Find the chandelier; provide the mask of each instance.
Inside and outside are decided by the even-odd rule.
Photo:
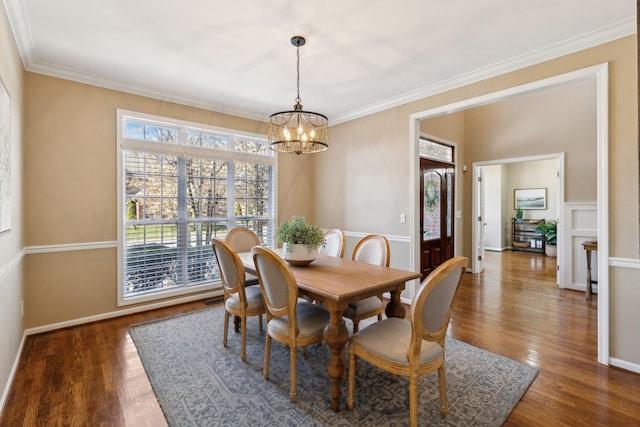
[[[300,97],[300,56],[299,51],[306,41],[302,36],[293,36],[291,40],[292,45],[296,46],[297,54],[297,96],[295,100],[294,110],[275,113],[269,117],[268,126],[268,138],[272,151],[300,154],[321,152],[328,149],[328,120],[326,116],[315,112],[304,111]]]

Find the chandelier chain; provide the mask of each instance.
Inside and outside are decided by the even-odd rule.
[[[300,55],[299,50],[300,52],[300,47],[298,44],[296,48],[297,52],[297,96],[295,100],[296,104],[300,104],[301,101],[300,96]]]

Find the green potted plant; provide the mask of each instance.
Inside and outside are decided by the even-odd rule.
[[[536,227],[536,231],[542,233],[545,244],[545,252],[547,256],[553,257],[557,256],[557,222],[552,220],[553,221],[545,222],[540,224]]]
[[[303,216],[293,216],[291,221],[286,221],[280,224],[276,231],[276,238],[283,243],[283,258],[292,265],[306,265],[310,263],[315,259],[316,249],[325,244],[322,228],[308,224]]]
[[[519,208],[518,208],[516,212],[516,222],[518,223],[522,223],[523,221],[523,210]]]

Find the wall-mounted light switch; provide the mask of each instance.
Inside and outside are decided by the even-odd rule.
[[[402,213],[401,215],[400,213],[400,222],[401,224],[405,224],[406,222],[406,214]]]

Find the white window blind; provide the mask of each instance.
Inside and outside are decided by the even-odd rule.
[[[213,237],[224,238],[228,230],[236,226],[248,227],[257,233],[263,245],[273,248],[275,201],[275,159],[264,138],[169,119],[122,111],[118,111],[119,238],[118,243],[119,269],[119,304],[132,303],[212,288],[219,285],[219,274],[210,243]]]

